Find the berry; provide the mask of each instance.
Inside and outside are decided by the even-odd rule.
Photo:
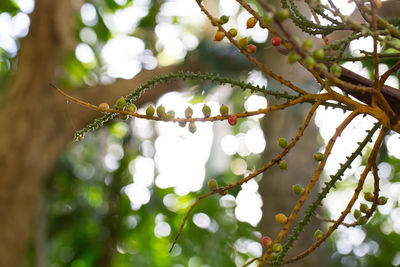
[[[378,203],[380,205],[385,205],[387,203],[388,199],[387,197],[381,196],[380,198],[379,196]]]
[[[127,120],[128,116],[127,114],[119,114],[120,119],[125,120]]]
[[[251,17],[247,20],[246,25],[246,26],[249,30],[249,28],[253,28],[256,24],[257,23],[257,19],[255,17]]]
[[[264,14],[263,19],[263,23],[267,25],[271,24],[273,21],[273,14],[269,12],[268,12]]]
[[[322,153],[318,152],[317,151],[314,155],[314,159],[317,161],[322,161],[324,159],[324,155]]]
[[[134,113],[138,110],[137,109],[136,105],[132,104],[129,104],[126,109],[128,111]]]
[[[238,42],[239,47],[242,49],[246,49],[248,44],[248,40],[247,37],[243,37],[245,38],[241,38]]]
[[[286,161],[284,160],[280,160],[278,165],[280,169],[285,170],[287,170],[288,166]]]
[[[232,28],[228,31],[229,33],[232,37],[236,37],[238,32],[237,31],[235,28]]]
[[[275,243],[272,248],[273,252],[280,252],[282,249],[282,245],[279,243]]]
[[[281,39],[278,37],[273,37],[271,40],[272,45],[276,47],[280,45],[281,43]]]
[[[275,219],[277,223],[282,224],[286,224],[287,220],[287,216],[284,214],[282,213],[278,213],[280,214],[275,215]]]
[[[278,138],[278,143],[281,148],[286,148],[288,144],[287,140],[284,138]]]
[[[363,216],[359,217],[357,220],[357,222],[359,225],[363,225],[367,223],[368,219],[367,217]]]
[[[368,212],[369,209],[367,204],[363,203],[360,203],[360,211],[364,213]]]
[[[319,229],[315,231],[314,235],[317,240],[321,239],[323,235],[323,232]]]
[[[252,54],[256,52],[256,46],[252,44],[249,44],[247,47],[246,51],[250,54]]]
[[[186,125],[186,121],[179,121],[179,123],[178,123],[180,127],[185,127]]]
[[[354,218],[357,219],[361,216],[361,214],[360,210],[356,209],[355,209],[353,213]]]
[[[307,39],[303,42],[302,46],[305,50],[310,51],[312,49],[313,43],[312,39]]]
[[[225,36],[223,32],[219,31],[217,31],[214,37],[214,41],[221,41],[224,37]]]
[[[309,56],[307,57],[306,58],[304,62],[306,68],[311,69],[315,66],[315,59]]]
[[[364,194],[364,198],[367,202],[368,201],[372,202],[374,198],[374,195],[370,192],[365,192]]]
[[[298,54],[294,52],[290,52],[288,55],[288,57],[287,62],[291,64],[292,64],[298,61],[299,60],[299,56]]]
[[[318,60],[319,61],[324,59],[324,50],[321,48],[318,49],[313,52],[313,55],[314,59]]]
[[[216,180],[215,179],[211,179],[208,181],[208,185],[209,189],[213,191],[214,190],[218,188],[218,184]]]
[[[207,119],[208,116],[209,118],[211,114],[211,110],[210,107],[205,104],[204,105],[202,109],[202,111],[204,115]]]
[[[175,112],[173,110],[169,110],[166,115],[167,115],[167,120],[173,119],[175,116]]]
[[[237,123],[237,117],[234,115],[230,115],[228,118],[228,123],[232,126],[236,125]]]
[[[104,102],[100,104],[99,105],[100,110],[104,112],[105,111],[110,108],[108,104],[109,103]]]
[[[127,103],[126,104],[126,100],[122,97],[121,97],[117,100],[116,104],[118,109],[121,110],[125,107]]]
[[[272,241],[270,237],[266,236],[265,236],[263,237],[262,238],[262,243],[264,247],[269,247],[272,243]]]
[[[193,114],[193,111],[191,107],[189,105],[185,110],[185,117],[187,118],[191,118]]]
[[[159,105],[161,106],[158,106],[156,112],[158,117],[162,117],[165,113],[165,107],[164,109],[163,105]]]
[[[221,24],[224,24],[228,22],[229,20],[229,16],[223,15],[219,18],[218,22]]]
[[[220,111],[221,115],[227,115],[229,113],[229,109],[226,105],[222,104],[220,108]]]
[[[288,17],[289,19],[290,13],[289,9],[285,8],[280,10],[279,10],[276,15],[277,19],[281,21],[283,21],[287,19]]]
[[[188,128],[189,126],[189,131],[193,134],[196,132],[197,128],[194,122],[190,122]]]
[[[341,75],[342,70],[340,66],[336,63],[332,65],[331,70],[332,74],[337,77],[340,77]]]
[[[321,63],[320,65],[319,63],[319,67],[322,68],[320,69],[327,72],[328,70],[327,66],[326,65]]]
[[[274,252],[272,252],[269,256],[269,258],[268,258],[271,262],[276,260],[277,258],[277,254]]]
[[[292,188],[293,193],[295,193],[297,195],[302,195],[304,193],[304,189],[301,185],[297,184],[295,185],[293,185]]]
[[[152,117],[154,115],[155,111],[154,107],[151,105],[147,107],[146,112],[146,116],[148,117]]]

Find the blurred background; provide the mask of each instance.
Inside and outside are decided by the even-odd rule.
[[[324,146],[346,114],[339,110],[319,109],[304,137],[287,158],[289,169],[285,171],[275,168],[223,196],[214,196],[201,200],[190,216],[174,250],[168,253],[185,213],[198,196],[209,191],[207,181],[213,177],[221,185],[232,183],[259,168],[280,151],[277,140],[280,136],[291,140],[311,107],[307,103],[275,114],[240,120],[234,128],[225,122],[199,123],[194,134],[176,124],[135,119],[122,120],[116,119],[78,142],[72,142],[74,131],[82,128],[101,115],[67,101],[48,85],[52,82],[74,96],[96,105],[104,101],[111,104],[154,76],[182,70],[212,72],[280,91],[286,90],[246,61],[226,40],[216,43],[212,41],[215,30],[200,11],[195,1],[181,0],[1,0],[0,5],[0,217],[0,266],[73,267],[106,266],[172,266],[176,267],[241,266],[251,258],[263,256],[262,235],[275,236],[281,228],[273,221],[276,213],[290,213],[297,199],[290,190],[293,184],[306,185],[316,166],[312,155],[317,151],[323,151]],[[396,266],[400,264],[400,134],[389,133],[379,155],[379,174],[381,178],[381,194],[389,198],[388,204],[379,207],[372,220],[363,228],[340,228],[324,246],[294,266]],[[194,116],[201,116],[201,109],[204,103],[210,106],[213,114],[218,114],[221,103],[229,106],[231,113],[255,110],[275,104],[281,100],[226,85],[197,81],[175,81],[158,85],[145,93],[136,103],[141,114],[149,104],[160,105],[182,117],[187,106],[193,107]],[[226,15],[231,16],[226,28],[237,27],[240,36],[248,36],[257,47],[256,57],[274,71],[307,90],[317,92],[319,88],[312,78],[299,67],[286,64],[286,60],[270,45],[268,32],[258,26],[246,30],[246,20],[251,16],[233,0],[215,0],[204,3],[214,16]],[[358,157],[317,213],[336,219],[350,197],[370,151],[367,146],[362,157]],[[374,119],[367,117],[355,119],[337,143],[325,170],[323,180],[335,173],[340,165],[373,126]],[[312,235],[316,229],[328,229],[315,218],[306,233],[301,235],[292,254],[303,251],[314,242]],[[347,54],[354,56],[360,55],[360,50],[372,51],[372,41],[366,37],[351,42]],[[372,75],[370,62],[350,62],[343,65],[366,77]],[[353,14],[355,5],[345,3],[340,6],[346,15]],[[382,73],[397,60],[387,60],[378,65]],[[289,29],[303,40],[309,37],[288,23]],[[399,88],[398,73],[388,79],[387,84]],[[383,10],[393,10],[393,1],[385,1]],[[374,182],[370,176],[364,189],[371,190]],[[321,44],[321,39],[314,37],[314,46]],[[255,2],[249,1],[256,10],[262,11]],[[332,39],[344,37],[337,33]],[[352,215],[346,221],[353,222]]]

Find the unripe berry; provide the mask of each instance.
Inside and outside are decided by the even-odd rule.
[[[385,205],[387,203],[388,199],[387,197],[381,196],[380,198],[379,196],[378,203],[380,205]]]
[[[217,31],[214,37],[214,41],[221,41],[224,37],[225,36],[223,32],[219,31]]]
[[[246,49],[248,44],[248,40],[247,37],[243,37],[245,38],[241,38],[238,42],[239,47],[244,50],[245,49]]]
[[[318,49],[313,52],[313,56],[315,60],[316,59],[318,61],[320,61],[324,59],[324,50],[321,48]]]
[[[205,104],[204,105],[202,109],[202,111],[204,115],[207,119],[208,116],[209,118],[211,114],[211,110],[210,107]]]
[[[229,33],[232,37],[236,37],[238,32],[237,31],[235,28],[232,28],[228,31]]]
[[[292,64],[298,61],[299,59],[299,55],[295,52],[290,52],[288,55],[288,57],[287,62],[291,64]]]
[[[272,262],[276,260],[277,258],[277,254],[274,252],[273,252],[269,255],[268,259]]]
[[[284,138],[278,138],[278,143],[281,148],[286,148],[288,144],[287,140]]]
[[[221,24],[224,24],[228,22],[229,20],[229,16],[223,15],[219,18],[218,22]]]
[[[321,239],[323,235],[323,232],[319,229],[315,231],[314,235],[317,240]]]
[[[304,62],[306,68],[310,69],[314,68],[316,61],[315,63],[315,59],[309,56],[307,57],[306,58]]]
[[[234,115],[230,115],[228,118],[228,123],[232,126],[236,125],[237,123],[237,117]]]
[[[128,111],[134,113],[138,110],[137,109],[136,105],[132,104],[129,104],[126,109]]]
[[[262,20],[263,18],[263,23],[267,25],[271,24],[273,21],[273,14],[269,12],[266,12],[263,17]]]
[[[249,44],[247,47],[246,51],[250,54],[252,54],[256,52],[256,46],[252,44]]]
[[[178,123],[180,127],[185,127],[186,125],[186,121],[179,121],[179,123]]]
[[[365,192],[364,195],[364,199],[370,202],[372,202],[374,198],[374,195],[370,192]]]
[[[220,108],[220,114],[223,115],[227,115],[229,113],[229,109],[226,105],[222,104]]]
[[[288,166],[287,162],[284,160],[280,160],[278,165],[280,169],[285,170],[287,170]]]
[[[272,248],[273,252],[280,252],[282,249],[282,245],[279,243],[275,243]]]
[[[249,30],[249,28],[253,28],[256,24],[257,23],[257,19],[255,17],[251,17],[247,20],[246,25],[246,26]]]
[[[332,74],[337,77],[340,77],[341,75],[342,70],[340,66],[336,63],[332,65],[331,70]]]
[[[120,119],[125,120],[127,120],[128,116],[127,114],[119,114]]]
[[[266,236],[265,236],[263,237],[262,238],[262,243],[264,247],[269,247],[272,243],[272,241],[270,237]]]
[[[187,118],[191,118],[193,114],[193,111],[191,107],[189,105],[185,110],[185,117]]]
[[[126,100],[122,97],[121,97],[117,100],[116,104],[118,109],[122,110],[126,105]]]
[[[322,161],[324,159],[324,155],[322,153],[318,152],[317,151],[314,155],[314,159],[317,161]]]
[[[295,185],[293,185],[292,188],[293,193],[295,193],[297,195],[302,195],[304,193],[304,189],[301,185],[297,184]]]
[[[161,106],[158,106],[156,112],[158,117],[162,117],[165,113],[165,107],[164,109],[163,105],[159,105]]]
[[[361,216],[361,214],[360,210],[356,209],[355,209],[353,213],[354,218],[357,219]]]
[[[307,39],[303,42],[302,46],[305,50],[310,51],[312,49],[313,43],[312,39]]]
[[[211,179],[208,181],[208,185],[209,189],[213,191],[214,190],[218,188],[218,184],[216,180],[215,179]]]
[[[282,213],[278,213],[280,214],[275,215],[275,219],[277,223],[282,224],[286,224],[287,220],[287,216],[284,214]]]
[[[359,217],[357,220],[357,222],[359,225],[363,225],[367,223],[368,219],[367,217],[363,216]]]
[[[196,132],[197,128],[194,122],[190,122],[188,128],[189,126],[189,131],[193,134]]]
[[[105,111],[110,108],[108,104],[109,103],[102,102],[104,103],[100,103],[99,106],[100,110],[104,112]]]
[[[290,13],[289,9],[285,8],[280,10],[279,10],[276,15],[278,20],[283,21],[287,19],[288,17],[289,19]]]
[[[167,115],[167,120],[169,120],[175,117],[175,112],[173,110],[169,110],[166,115]]]
[[[146,112],[146,116],[148,117],[152,117],[154,115],[155,111],[154,107],[151,105],[147,107]]]
[[[360,206],[360,211],[364,213],[368,212],[369,209],[367,204],[363,203],[361,203]]]
[[[276,47],[280,45],[281,43],[281,39],[278,37],[273,37],[271,40],[271,44]]]

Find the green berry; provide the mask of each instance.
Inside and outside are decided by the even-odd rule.
[[[121,110],[125,107],[127,103],[126,104],[126,100],[122,97],[121,97],[117,100],[116,104],[118,109]]]
[[[137,109],[136,105],[132,104],[129,104],[126,109],[128,111],[134,113],[138,110]]]
[[[388,199],[387,197],[381,196],[380,198],[379,196],[378,203],[380,205],[385,205],[387,203]]]
[[[125,120],[127,120],[128,116],[127,114],[119,114],[120,119]]]
[[[278,138],[278,143],[281,148],[286,148],[288,144],[287,140],[284,138]]]
[[[305,50],[310,51],[312,49],[313,43],[312,39],[307,39],[303,42],[302,46]]]
[[[175,116],[175,112],[173,110],[169,110],[166,115],[167,115],[167,119],[169,120],[174,118]]]
[[[232,28],[228,31],[229,33],[232,37],[236,37],[238,32],[237,31],[235,28]]]
[[[314,155],[314,159],[317,161],[322,161],[324,159],[324,155],[322,153],[318,152],[317,151]]]
[[[309,56],[307,57],[306,58],[304,62],[306,68],[311,69],[315,66],[315,59]]]
[[[268,25],[272,23],[273,21],[273,14],[269,12],[266,12],[263,17],[262,19],[264,24]]]
[[[328,70],[327,66],[324,64],[320,63],[319,66],[321,69],[322,70],[327,72]]]
[[[320,61],[324,59],[324,50],[321,48],[318,49],[313,52],[313,56],[315,60]]]
[[[295,193],[297,195],[302,195],[304,193],[304,189],[301,185],[297,184],[295,185],[293,185],[292,188],[293,193]]]
[[[218,188],[218,184],[216,180],[215,179],[211,179],[208,181],[208,185],[209,189],[213,191],[214,190]]]
[[[204,115],[207,119],[208,116],[209,118],[211,114],[211,108],[205,104],[204,105],[202,109],[202,111]]]
[[[278,165],[279,165],[279,168],[283,170],[287,170],[288,166],[287,162],[285,160],[281,160]]]
[[[269,256],[269,258],[268,258],[271,262],[276,260],[277,258],[277,254],[274,252],[272,252]]]
[[[282,249],[282,245],[279,243],[275,243],[272,248],[273,252],[280,252]]]
[[[146,116],[148,117],[152,117],[154,115],[155,111],[154,107],[151,105],[147,107],[146,112]]]
[[[190,122],[188,128],[189,126],[189,131],[193,134],[196,132],[197,128],[194,122]]]
[[[332,74],[337,77],[340,77],[341,75],[342,70],[340,66],[336,63],[332,65],[331,70]]]
[[[361,216],[361,214],[360,210],[356,209],[355,209],[353,213],[354,218],[357,219]]]
[[[323,232],[319,229],[315,231],[314,235],[317,240],[321,239],[323,235]]]
[[[165,113],[165,107],[164,109],[163,105],[161,105],[157,107],[156,112],[158,117],[162,117]]]
[[[298,61],[300,57],[299,56],[296,52],[290,52],[288,55],[288,57],[287,62],[291,64],[292,64]]]
[[[243,37],[245,38],[241,38],[238,42],[239,47],[244,50],[245,50],[247,49],[248,41],[247,37]]]
[[[277,19],[281,21],[283,21],[287,19],[288,17],[289,19],[290,13],[289,9],[285,8],[280,10],[279,10],[276,15]]]
[[[372,202],[374,198],[374,195],[370,192],[365,192],[364,195],[364,199],[367,201]]]
[[[287,220],[287,216],[284,214],[282,213],[278,213],[280,214],[275,215],[275,219],[277,223],[282,224],[286,224]]]
[[[104,112],[105,111],[111,108],[109,107],[108,103],[102,102],[104,103],[99,104],[99,106],[100,110]]]
[[[228,22],[229,20],[229,16],[223,15],[219,18],[218,22],[221,24],[224,24]]]
[[[226,105],[222,104],[220,108],[220,112],[222,116],[223,115],[224,117],[224,115],[228,115],[229,111],[229,109]]]
[[[357,220],[357,222],[359,225],[363,225],[367,223],[368,219],[367,217],[363,216],[359,217]]]
[[[187,118],[191,118],[193,114],[193,112],[192,108],[188,106],[185,111],[185,117]]]
[[[364,213],[368,212],[369,208],[367,204],[363,203],[361,203],[360,206],[360,211]]]

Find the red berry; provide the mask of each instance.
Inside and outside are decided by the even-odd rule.
[[[252,44],[250,44],[246,47],[248,48],[246,49],[249,54],[255,53],[256,51],[256,46]]]
[[[270,237],[266,236],[265,235],[262,239],[262,243],[264,247],[269,247],[271,245],[272,241]]]
[[[272,45],[275,46],[275,47],[280,45],[281,43],[281,39],[278,37],[273,37],[271,41]]]
[[[228,118],[228,123],[233,126],[237,124],[237,117],[234,115],[230,115]]]

